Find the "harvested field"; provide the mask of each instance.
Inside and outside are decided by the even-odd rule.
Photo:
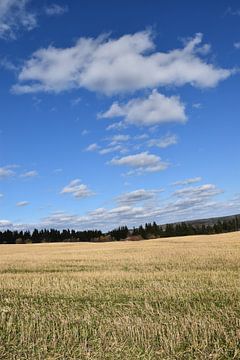
[[[160,239],[135,242],[40,244],[29,245],[0,245],[0,359],[9,360],[23,360],[92,359],[96,360],[167,359],[240,359],[240,232],[226,234]]]

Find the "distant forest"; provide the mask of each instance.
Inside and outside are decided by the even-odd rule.
[[[106,233],[98,230],[89,230],[85,231],[67,230],[46,229],[40,230],[36,229],[31,232],[29,231],[14,231],[8,230],[0,232],[0,244],[13,244],[36,243],[73,242],[101,242],[127,240],[136,240],[158,238],[194,235],[216,234],[236,231],[240,230],[240,215],[225,217],[222,221],[218,219],[200,220],[162,225],[157,225],[156,222],[151,223],[147,223],[136,228],[130,229],[126,226],[120,227]]]

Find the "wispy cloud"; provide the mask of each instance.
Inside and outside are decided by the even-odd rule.
[[[61,190],[60,194],[71,194],[76,198],[81,199],[79,198],[84,198],[95,195],[94,194],[94,192],[93,192],[89,189],[87,185],[83,184],[80,179],[77,179],[73,180]]]
[[[121,147],[123,146],[121,145],[117,144],[119,145],[110,146],[100,149],[99,152],[100,155],[104,155],[115,152],[119,151],[120,152],[124,152],[125,148]]]
[[[21,202],[17,202],[16,205],[18,207],[24,207],[29,205],[30,203],[27,201],[19,201]]]
[[[236,49],[240,49],[240,42],[236,42],[235,41],[234,46]]]
[[[47,6],[44,8],[46,15],[51,16],[60,16],[68,12],[68,7],[67,5],[63,6],[54,3]]]
[[[84,136],[88,135],[89,134],[89,130],[85,129],[83,131],[82,129],[81,135]]]
[[[71,100],[71,105],[74,106],[78,105],[82,100],[82,98],[81,97],[77,97]]]
[[[110,144],[112,145],[116,145],[116,144],[128,141],[130,138],[130,136],[126,134],[117,134],[119,135],[115,135],[110,138],[111,142]]]
[[[15,171],[11,170],[16,167],[13,165],[6,165],[8,166],[0,167],[0,179],[2,179],[14,176],[15,175]]]
[[[100,148],[98,144],[97,143],[93,143],[89,145],[88,145],[86,149],[85,150],[85,151],[90,152],[96,151]]]
[[[0,38],[9,39],[15,39],[21,30],[29,31],[36,27],[37,23],[36,14],[27,9],[28,5],[31,2],[28,0],[0,0]]]
[[[190,178],[174,182],[172,185],[178,186],[187,185],[195,183],[202,181],[202,178],[200,177],[193,177],[195,178]]]
[[[166,148],[172,145],[176,145],[178,142],[178,138],[176,135],[172,134],[168,134],[164,136],[159,138],[160,139],[150,139],[147,144],[148,144],[149,147],[153,147]]]
[[[193,103],[192,107],[196,109],[201,109],[202,105],[201,103]]]
[[[25,172],[20,175],[21,178],[33,178],[38,176],[38,172],[36,170],[33,170]]]
[[[194,187],[189,187],[185,188],[175,191],[173,195],[176,196],[181,197],[185,197],[187,196],[192,198],[193,196],[195,197],[197,196],[198,198],[205,197],[214,196],[219,194],[223,192],[222,190],[217,188],[215,185],[211,184],[205,184],[200,186]]]
[[[240,16],[240,9],[235,9],[235,11],[232,7],[228,7],[225,13],[227,15]]]

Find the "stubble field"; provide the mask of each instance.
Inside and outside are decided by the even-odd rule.
[[[149,240],[137,242],[50,244],[20,245],[0,245],[0,359],[9,360],[63,360],[72,359],[79,360],[92,359],[97,360],[166,359],[240,359],[240,232],[221,235],[202,236]]]

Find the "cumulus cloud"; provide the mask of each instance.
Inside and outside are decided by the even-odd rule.
[[[198,218],[204,216],[221,215],[238,210],[240,203],[240,196],[236,197],[230,201],[216,201],[214,198],[222,192],[214,184],[207,184],[203,186],[200,191],[198,187],[192,188],[188,192],[182,193],[180,197],[173,193],[169,199],[161,201],[161,205],[157,202],[153,203],[149,206],[148,200],[152,200],[156,195],[156,190],[150,190],[140,189],[135,191],[120,195],[117,199],[118,206],[108,209],[102,208],[98,208],[83,215],[69,214],[59,212],[51,215],[43,220],[43,226],[64,228],[68,227],[81,228],[100,228],[106,230],[112,229],[117,226],[126,225],[130,227],[139,225],[145,222],[155,221],[161,224],[169,222],[189,220],[194,218]],[[141,206],[135,205],[141,203]]]
[[[116,200],[119,204],[126,205],[132,205],[141,202],[149,201],[150,200],[154,200],[159,193],[163,191],[162,189],[158,189],[158,190],[155,189],[153,190],[139,189],[134,191],[125,193],[120,195],[116,198]]]
[[[54,213],[47,217],[43,219],[42,224],[43,227],[50,227],[63,228],[70,227],[83,229],[90,228],[112,229],[113,227],[121,225],[125,225],[127,222],[136,223],[136,219],[141,218],[144,210],[142,207],[126,206],[119,206],[111,209],[99,208],[89,212],[84,215],[68,214],[69,213],[60,212]]]
[[[153,147],[166,148],[172,145],[174,145],[178,143],[178,137],[176,135],[172,134],[168,134],[158,139],[150,139],[147,144],[148,144],[149,147]]]
[[[174,182],[172,185],[178,186],[187,185],[199,182],[203,179],[200,177],[196,177],[194,178],[190,178]]]
[[[51,16],[58,16],[62,15],[67,12],[68,12],[68,7],[66,6],[62,6],[58,4],[52,3],[54,4],[52,4],[48,6],[46,6],[44,10],[45,10],[46,15]]]
[[[85,198],[94,195],[94,193],[89,189],[87,185],[83,184],[80,179],[76,179],[74,180],[73,180],[66,186],[62,189],[60,193],[63,194],[71,194],[76,198],[80,199],[81,198]]]
[[[104,230],[109,230],[122,225],[128,225],[129,227],[138,226],[147,222],[155,221],[160,224],[178,221],[183,221],[193,219],[231,214],[239,212],[240,204],[240,196],[236,195],[231,199],[223,200],[215,199],[223,192],[213,184],[206,184],[201,186],[189,187],[187,191],[179,193],[173,192],[168,198],[164,198],[160,201],[153,201],[157,196],[161,189],[140,189],[120,195],[113,200],[117,202],[117,206],[108,209],[104,208],[97,208],[86,213],[82,214],[71,214],[60,211],[51,214],[43,219],[37,224],[14,224],[7,220],[0,220],[0,228],[4,229],[8,228],[17,229],[52,228],[57,228],[61,229],[65,228],[86,229],[92,229],[96,228]]]
[[[18,207],[24,207],[30,204],[28,201],[19,201],[21,202],[17,202],[16,205]]]
[[[184,123],[187,119],[185,112],[185,106],[181,103],[179,98],[175,96],[167,97],[161,94],[155,89],[147,98],[138,98],[130,100],[127,104],[118,104],[117,102],[112,105],[108,111],[99,115],[100,117],[105,118],[123,117],[126,122],[132,124],[144,126],[150,126],[157,125],[162,123],[177,122]]]
[[[0,38],[8,38],[15,39],[20,30],[24,30],[28,31],[33,29],[37,24],[36,16],[34,13],[27,10],[27,6],[30,1],[28,0],[0,0]]]
[[[24,173],[20,175],[20,177],[25,178],[33,178],[37,176],[38,176],[38,172],[36,170],[32,170],[30,171],[24,172]]]
[[[152,154],[150,154],[147,152],[137,153],[139,154],[130,155],[118,158],[114,158],[108,163],[112,165],[123,166],[127,166],[131,168],[134,168],[134,171],[129,173],[130,174],[140,174],[146,172],[158,172],[166,169],[169,165],[168,163],[162,161],[160,157],[156,155]]]
[[[58,93],[62,91],[81,87],[109,95],[143,89],[169,85],[180,86],[187,84],[202,88],[213,87],[230,76],[233,71],[218,67],[211,63],[205,58],[208,46],[202,45],[202,34],[197,34],[185,44],[183,48],[171,50],[167,52],[160,52],[156,51],[151,31],[143,31],[133,34],[124,35],[117,39],[111,39],[106,36],[101,36],[97,38],[80,38],[73,46],[66,48],[58,48],[51,46],[37,50],[23,65],[18,77],[18,82],[13,88],[14,93],[32,93],[41,91]]]

